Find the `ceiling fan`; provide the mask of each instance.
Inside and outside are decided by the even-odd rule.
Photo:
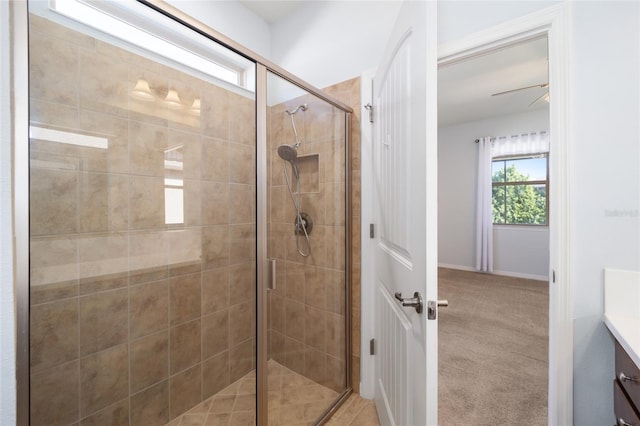
[[[492,94],[491,96],[497,96],[512,93],[529,89],[538,88],[549,88],[549,82],[545,83],[518,88]],[[536,103],[541,100],[546,100],[544,101],[549,102],[549,91],[547,90],[544,94],[534,100],[529,106],[530,107]]]

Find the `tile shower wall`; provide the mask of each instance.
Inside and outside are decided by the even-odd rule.
[[[269,108],[270,181],[269,190],[269,257],[277,259],[277,288],[269,293],[269,355],[279,363],[315,381],[340,392],[346,387],[345,278],[345,125],[343,112],[310,95]],[[298,253],[294,231],[295,210],[284,178],[283,163],[276,152],[278,145],[295,143],[290,119],[284,110],[291,110],[305,102],[308,106],[307,110],[298,112],[294,117],[301,141],[298,158],[301,180],[301,210],[309,214],[314,222],[310,237],[311,255],[305,258]],[[303,251],[307,249],[302,236],[300,240]]]
[[[31,361],[31,420],[33,425],[104,424],[164,424],[254,369],[255,325],[255,179],[254,168],[255,136],[254,101],[249,97],[228,90],[32,15],[30,19],[30,101],[32,130],[31,149]],[[135,99],[129,94],[139,78],[145,78],[158,98],[149,102]],[[185,107],[170,110],[161,100],[169,87],[177,91]],[[92,146],[55,142],[57,137],[43,133],[54,130],[84,144],[91,142]],[[188,109],[196,98],[202,100],[200,112]]]

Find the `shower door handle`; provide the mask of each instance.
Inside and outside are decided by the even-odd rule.
[[[275,290],[277,285],[276,272],[276,259],[269,259],[268,262],[269,266],[268,271],[269,269],[269,274],[268,285],[267,289],[270,290]]]

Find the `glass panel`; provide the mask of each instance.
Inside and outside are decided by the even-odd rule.
[[[505,161],[499,161],[501,160],[497,161],[493,161],[492,164],[492,181],[495,182],[504,182],[505,180]]]
[[[506,224],[534,224],[541,225],[546,223],[546,190],[545,185],[511,185],[506,187]]]
[[[31,306],[30,310],[31,424],[124,424],[141,425],[164,424],[191,410],[201,414],[214,404],[222,417],[251,422],[255,415],[255,122],[255,94],[180,63],[180,58],[169,59],[59,17],[36,4],[30,16],[30,109]],[[167,26],[166,38],[184,31],[178,26]]]
[[[269,415],[273,418],[299,414],[298,422],[310,424],[346,389],[346,325],[345,204],[345,113],[270,73],[267,82],[269,153],[269,198],[268,219],[269,233],[268,256],[277,263],[277,286],[268,293],[269,339]]]
[[[51,10],[56,12],[56,18],[62,15],[102,33],[104,37],[113,37],[126,43],[130,49],[142,49],[147,54],[151,53],[160,62],[168,60],[182,68],[188,68],[193,72],[215,78],[219,80],[252,90],[255,90],[255,69],[252,62],[221,45],[216,44],[194,32],[183,30],[167,17],[160,15],[151,9],[127,2],[93,2],[89,5],[83,0],[58,0],[50,2],[38,0],[31,0],[30,8],[33,12],[45,15],[52,15]],[[145,97],[148,93],[146,88],[141,95]]]
[[[505,163],[507,180],[508,182],[531,181],[546,180],[547,172],[546,158],[543,157],[539,158],[528,158],[508,160]]]
[[[505,197],[506,193],[505,186],[494,186],[492,189],[492,208],[493,224],[503,224],[506,222],[505,201]]]

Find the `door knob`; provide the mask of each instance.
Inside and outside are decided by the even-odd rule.
[[[620,372],[619,376],[618,376],[620,381],[623,383],[628,382],[626,381],[635,382],[640,382],[640,379],[632,376],[627,376],[624,372]]]
[[[422,313],[423,309],[423,301],[421,296],[419,292],[414,292],[413,298],[403,298],[401,292],[396,292],[394,295],[397,300],[401,302],[402,306],[407,307],[414,307],[417,313]]]

